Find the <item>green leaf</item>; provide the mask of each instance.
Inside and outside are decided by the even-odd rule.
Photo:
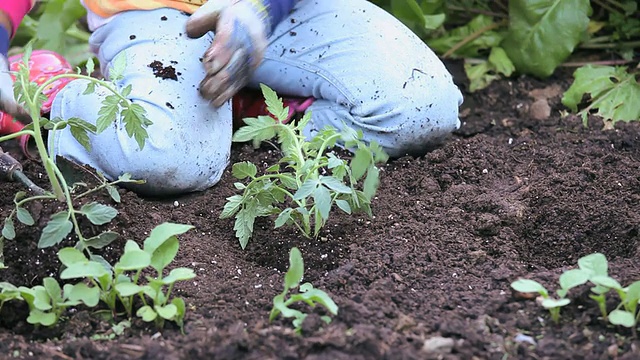
[[[124,72],[126,68],[127,60],[125,52],[121,52],[113,59],[109,65],[108,72],[109,79],[114,82],[119,80],[123,78]]]
[[[313,193],[314,205],[318,210],[320,214],[322,219],[324,220],[328,219],[331,208],[332,202],[331,194],[327,188],[322,186],[320,186],[315,189]]]
[[[244,249],[248,243],[249,239],[253,232],[253,228],[255,220],[257,216],[258,205],[257,200],[253,199],[249,199],[244,206],[236,215],[236,220],[234,224],[234,228],[236,236],[239,240],[242,249]]]
[[[88,82],[87,86],[84,92],[83,91],[83,95],[87,95],[92,94],[95,92],[96,87],[96,83],[91,81],[92,82]]]
[[[190,225],[178,224],[166,222],[157,226],[152,230],[150,235],[144,242],[144,250],[151,254],[166,241],[168,241],[171,237],[181,235],[194,228],[194,226]]]
[[[519,279],[512,283],[511,282],[511,287],[515,290],[519,292],[526,293],[538,293],[545,297],[548,297],[548,292],[545,287],[536,281],[527,279]]]
[[[100,249],[110,244],[118,238],[120,234],[110,231],[102,233],[97,236],[92,237],[86,240],[84,243],[85,246],[97,249]]]
[[[85,71],[87,75],[91,76],[93,73],[95,69],[95,65],[93,59],[94,58],[89,58],[86,63],[85,66]]]
[[[15,239],[16,235],[15,229],[13,221],[10,217],[6,217],[4,221],[4,225],[2,231],[2,236],[7,239],[11,240]]]
[[[253,179],[257,173],[257,167],[252,163],[245,161],[246,162],[241,162],[233,164],[232,169],[232,174],[235,178],[240,179],[244,179],[248,177]]]
[[[618,325],[630,328],[634,327],[636,324],[636,320],[634,314],[623,310],[617,309],[612,311],[608,316],[609,322],[614,325]]]
[[[121,199],[121,197],[116,187],[111,185],[107,185],[106,188],[107,191],[110,196],[116,203],[120,203]]]
[[[129,137],[133,138],[137,142],[139,149],[143,149],[146,141],[149,137],[146,128],[154,123],[148,119],[146,111],[140,104],[131,103],[122,110],[122,120],[125,126],[125,129]]]
[[[541,304],[545,309],[549,309],[561,307],[568,305],[571,301],[567,298],[559,299],[546,298],[542,300]]]
[[[297,189],[298,185],[295,178],[292,176],[288,174],[279,174],[279,179],[282,184],[282,185],[288,189]]]
[[[95,307],[99,303],[100,297],[100,289],[96,287],[90,287],[84,283],[78,283],[73,286],[67,297],[71,300],[78,301],[82,301],[86,306],[91,307]]]
[[[293,210],[292,208],[286,208],[279,214],[275,221],[275,228],[278,228],[286,224],[291,218],[291,214]]]
[[[148,322],[154,321],[156,319],[157,315],[157,313],[148,305],[144,305],[146,306],[142,306],[136,313],[136,316],[141,317],[143,321]]]
[[[88,261],[84,254],[79,250],[75,248],[71,247],[67,247],[62,249],[58,252],[58,258],[62,264],[68,267],[76,263],[83,263]]]
[[[367,149],[363,148],[358,148],[355,152],[350,164],[353,177],[357,180],[361,179],[365,174],[367,170],[372,163],[372,155]]]
[[[490,29],[497,26],[491,17],[486,15],[478,15],[472,19],[469,23],[461,27],[455,29],[446,34],[427,40],[428,45],[436,52],[441,54],[446,52],[464,41],[468,42],[456,50],[451,57],[454,58],[479,57],[481,51],[499,46],[503,39],[503,35],[496,31]],[[478,36],[473,41],[468,41],[471,36]]]
[[[587,28],[589,22],[590,4],[589,0],[509,0],[509,31],[502,45],[518,71],[540,77],[546,77],[552,74],[557,66],[563,62],[573,51],[581,40]]]
[[[55,313],[46,313],[37,309],[31,310],[27,319],[28,323],[35,325],[39,324],[45,326],[50,326],[56,323],[57,319]]]
[[[627,295],[626,302],[631,303],[637,304],[640,299],[640,281],[637,281],[628,286],[626,293]]]
[[[593,113],[604,118],[607,128],[612,128],[617,121],[634,121],[640,119],[640,103],[636,100],[640,98],[640,84],[633,73],[628,73],[624,67],[599,66],[587,65],[577,69],[574,73],[575,80],[563,96],[562,103],[576,113],[584,95],[590,95],[589,105],[578,113],[586,124],[588,115]]]
[[[332,176],[321,176],[319,180],[321,184],[322,184],[335,191],[339,193],[349,194],[352,193],[352,189],[348,186],[346,185],[340,180]]]
[[[33,304],[38,310],[45,311],[52,309],[51,298],[48,293],[45,287],[37,285],[37,286],[33,287],[33,291],[34,299]]]
[[[348,201],[342,200],[343,199],[339,199],[337,200],[336,201],[336,205],[347,214],[351,214],[352,212],[351,206],[349,205]]]
[[[119,261],[114,265],[114,269],[127,271],[128,270],[138,270],[143,269],[149,266],[151,262],[151,255],[145,251],[141,250],[130,250],[124,252]]]
[[[115,208],[95,202],[91,202],[93,203],[86,204],[81,207],[80,212],[88,218],[92,224],[97,225],[103,225],[109,222],[117,216],[118,212]]]
[[[170,271],[169,275],[168,275],[162,279],[162,282],[167,285],[172,284],[178,281],[183,281],[192,279],[196,277],[195,273],[192,269],[188,268],[175,268]]]
[[[300,251],[297,247],[293,247],[290,251],[289,260],[289,269],[285,275],[284,284],[286,289],[296,288],[304,276],[304,262]]]
[[[578,260],[578,265],[580,269],[587,271],[594,275],[601,275],[606,276],[608,273],[608,263],[606,258],[603,254],[599,253],[592,253],[594,254],[587,255],[579,259]]]
[[[271,114],[275,116],[279,121],[285,121],[288,116],[288,111],[284,108],[282,100],[277,96],[276,92],[271,89],[267,86],[263,84],[259,84],[265,100],[266,105],[267,103],[267,110]]]
[[[422,10],[419,4],[414,0],[391,0],[390,5],[392,13],[396,17],[404,23],[409,27],[416,26],[424,27],[426,24],[425,20],[426,20]]]
[[[268,116],[261,116],[257,118],[245,118],[244,121],[246,125],[239,128],[234,134],[232,138],[234,142],[242,142],[253,141],[253,145],[256,149],[259,146],[260,142],[271,139],[276,136],[276,120]]]
[[[43,285],[48,295],[54,304],[62,301],[62,290],[59,284],[54,278],[50,277],[43,278]]]
[[[128,297],[143,292],[143,287],[139,285],[129,282],[122,282],[115,285],[115,290],[121,295],[119,296]]]
[[[150,264],[160,275],[165,267],[172,262],[176,255],[178,251],[179,247],[179,243],[177,237],[172,236],[164,242],[158,247],[154,250],[151,257],[151,262]]]
[[[622,287],[619,283],[619,282],[612,278],[608,276],[600,275],[594,275],[596,276],[591,276],[589,280],[593,283],[600,286],[613,289],[620,290],[622,289]]]
[[[173,319],[176,315],[178,311],[177,306],[171,303],[164,306],[153,306],[156,311],[158,315],[167,320],[173,320]]]
[[[81,278],[90,277],[96,279],[102,276],[109,274],[105,268],[101,263],[93,261],[86,260],[85,262],[79,262],[71,263],[67,268],[63,270],[60,276],[61,279],[66,279]]]
[[[73,224],[69,219],[69,215],[67,211],[62,211],[51,216],[51,218],[43,230],[40,237],[38,245],[39,248],[44,248],[53,246],[59,243],[70,233],[73,228]]]
[[[36,40],[34,44],[35,48],[42,49],[52,50],[65,55],[67,54],[66,48],[68,44],[66,32],[75,22],[86,14],[86,10],[82,6],[79,1],[55,0],[50,0],[45,3],[44,10],[37,23],[36,33],[34,37]]]
[[[120,99],[117,95],[113,94],[105,97],[102,102],[102,105],[98,112],[98,118],[96,122],[96,133],[100,134],[116,121],[120,108]]]
[[[16,216],[17,214],[17,219],[22,223],[28,226],[31,226],[35,224],[35,222],[29,211],[21,207],[17,207],[17,211]]]
[[[579,269],[572,269],[565,272],[560,276],[559,281],[561,288],[567,290],[586,283],[589,279],[590,273],[583,270]]]
[[[242,204],[243,198],[243,196],[239,195],[234,195],[226,199],[227,201],[224,206],[223,210],[220,216],[221,219],[228,218],[232,216],[236,213],[237,213],[240,208]]]
[[[338,311],[338,307],[330,296],[325,292],[319,289],[314,289],[311,283],[305,283],[300,286],[301,297],[303,301],[317,303],[321,305],[326,309],[333,315],[337,315]]]
[[[368,171],[365,180],[363,184],[363,193],[367,200],[371,200],[375,195],[377,191],[379,184],[379,170],[376,166],[371,166]]]
[[[301,200],[306,198],[310,196],[314,192],[317,187],[319,183],[319,181],[315,179],[307,179],[300,187],[296,192],[294,195],[293,199],[296,200]]]
[[[74,117],[67,120],[67,121],[70,126],[70,132],[74,137],[87,151],[91,151],[90,139],[88,135],[89,132],[96,133],[96,126],[90,123],[79,118]]]

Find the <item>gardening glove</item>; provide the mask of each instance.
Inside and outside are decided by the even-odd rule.
[[[203,60],[206,71],[205,77],[200,84],[200,92],[204,98],[211,100],[214,106],[220,107],[248,83],[253,73],[262,61],[267,44],[268,33],[271,29],[271,20],[262,1],[256,0],[209,0],[196,11],[189,19],[186,26],[187,36],[194,38],[200,37],[210,31],[215,33],[213,42],[204,55]]]
[[[18,119],[26,123],[31,121],[29,114],[23,107],[16,102],[13,89],[13,81],[9,72],[9,63],[7,57],[4,55],[0,54],[0,111],[12,116],[14,119]]]

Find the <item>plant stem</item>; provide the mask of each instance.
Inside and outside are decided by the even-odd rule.
[[[21,130],[21,131],[4,136],[0,137],[0,143],[19,137],[24,135],[28,135],[33,137],[36,134],[31,130]]]
[[[631,48],[640,47],[640,41],[627,41],[629,42],[607,43],[591,43],[587,42],[579,45],[579,48],[586,49],[608,49],[627,48]]]
[[[72,198],[69,189],[63,176],[58,167],[53,164],[52,163],[52,167],[55,173],[61,180],[62,187],[66,201],[69,212],[69,215],[72,221],[74,226],[74,230],[78,238],[78,241],[84,244],[85,240],[80,230],[80,227],[76,217],[76,212],[74,208]],[[82,247],[91,254],[87,247]]]
[[[502,20],[502,21],[490,24],[479,29],[473,33],[469,35],[456,44],[451,48],[444,53],[442,57],[446,59],[450,57],[454,53],[465,45],[473,41],[478,38],[482,35],[487,32],[508,24],[507,20]]]

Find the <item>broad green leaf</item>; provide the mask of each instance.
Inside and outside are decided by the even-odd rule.
[[[90,152],[92,148],[90,139],[86,129],[79,127],[72,126],[71,125],[70,130],[71,135],[75,138],[78,143],[82,145],[84,149],[88,152]]]
[[[60,276],[61,279],[66,279],[81,278],[90,277],[96,279],[100,277],[108,274],[108,273],[104,266],[100,263],[93,261],[87,261],[85,262],[79,262],[71,263],[67,268],[63,270]]]
[[[151,255],[145,251],[141,250],[130,250],[132,251],[127,251],[123,254],[118,262],[114,265],[114,269],[127,271],[128,270],[138,270],[143,269],[149,266],[151,262]]]
[[[275,221],[275,228],[278,228],[286,224],[291,218],[291,214],[293,210],[292,208],[286,208],[279,214]]]
[[[313,193],[314,205],[318,210],[321,216],[321,219],[325,220],[328,219],[331,208],[332,202],[331,194],[327,188],[323,186],[320,186],[315,189]]]
[[[121,199],[121,197],[116,187],[112,185],[107,185],[106,188],[107,191],[110,196],[116,203],[120,203]]]
[[[489,85],[495,80],[499,79],[500,75],[496,74],[492,65],[487,61],[483,61],[482,63],[476,64],[465,63],[464,66],[465,72],[470,82],[469,88],[470,92],[474,92],[485,88]]]
[[[28,226],[32,226],[35,222],[29,211],[21,207],[19,207],[18,206],[16,215],[18,220],[22,223]]]
[[[422,10],[420,6],[416,0],[391,0],[390,4],[391,10],[394,16],[410,27],[416,26],[425,27],[425,17]]]
[[[618,121],[635,121],[640,120],[640,102],[636,100],[640,98],[640,84],[634,74],[627,72],[626,67],[618,67],[585,65],[574,72],[575,80],[563,96],[562,103],[576,113],[585,93],[590,96],[589,105],[578,113],[586,126],[588,114],[594,114],[602,117],[606,122],[605,127],[610,128]]]
[[[119,296],[128,297],[143,292],[143,287],[139,285],[129,282],[123,282],[115,285],[115,286],[116,291],[121,295]]]
[[[321,182],[320,183],[337,192],[340,193],[351,194],[352,190],[349,186],[345,185],[342,181],[332,176],[321,176],[319,180]]]
[[[125,244],[124,252],[135,251],[141,250],[140,246],[134,241],[132,240],[127,240]]]
[[[44,286],[38,286],[33,287],[33,291],[34,299],[33,304],[38,310],[45,311],[52,309],[51,298],[49,294]]]
[[[114,241],[119,237],[118,233],[108,231],[88,239],[84,243],[85,246],[93,248],[100,249],[110,244]]]
[[[298,185],[294,177],[288,174],[280,174],[279,177],[280,182],[281,180],[282,185],[288,189],[297,189]]]
[[[567,298],[559,299],[546,298],[542,300],[541,304],[544,308],[549,309],[561,307],[568,305],[571,301]]]
[[[379,184],[379,170],[376,166],[371,166],[368,171],[365,180],[363,184],[363,194],[367,200],[371,200],[375,195],[377,191]]]
[[[242,203],[243,197],[242,195],[234,195],[226,199],[227,201],[224,206],[223,210],[220,216],[221,219],[228,218],[232,216],[237,213],[237,212],[240,208]]]
[[[296,192],[294,195],[293,199],[296,200],[301,200],[306,198],[310,196],[314,191],[317,187],[319,183],[318,180],[314,179],[307,179],[300,187]]]
[[[594,275],[602,275],[606,276],[608,273],[608,263],[606,258],[603,254],[599,253],[592,253],[594,254],[587,255],[579,259],[578,260],[578,265],[580,269],[587,271]]]
[[[103,225],[109,222],[117,216],[118,212],[115,208],[95,202],[91,202],[93,203],[86,204],[81,207],[80,212],[88,218],[92,224],[97,225]]]
[[[627,293],[627,297],[626,302],[631,302],[637,304],[640,299],[640,281],[637,281],[628,286],[626,293]]]
[[[67,267],[73,264],[78,263],[83,263],[88,261],[84,254],[79,250],[71,247],[67,247],[62,249],[58,251],[58,257],[61,263]]]
[[[301,252],[297,247],[293,247],[290,251],[289,258],[289,269],[285,275],[284,284],[286,289],[296,288],[299,284],[303,277],[304,273],[304,263]]]
[[[166,222],[157,226],[152,230],[150,235],[144,242],[144,250],[151,254],[161,245],[166,241],[173,236],[177,236],[185,233],[195,227],[191,225],[178,224]]]
[[[142,306],[136,313],[136,317],[137,316],[143,319],[142,320],[146,322],[150,322],[156,319],[157,315],[157,313],[148,305],[144,305],[146,306]]]
[[[503,48],[499,47],[493,47],[488,58],[489,65],[490,63],[495,71],[506,76],[511,76],[515,69],[514,65]]]
[[[600,275],[594,275],[596,276],[591,276],[589,280],[593,283],[600,286],[604,287],[618,290],[622,289],[622,288],[618,281],[608,276]]]
[[[158,315],[167,320],[173,320],[173,319],[176,315],[178,310],[176,306],[177,305],[175,305],[171,303],[164,306],[153,306],[156,311]]]
[[[50,277],[43,278],[43,285],[48,295],[54,304],[62,301],[62,290],[59,284],[54,278]]]
[[[559,279],[559,283],[562,288],[567,290],[586,283],[589,279],[590,273],[580,269],[572,269],[565,272],[561,275]]]
[[[245,118],[244,121],[246,125],[239,128],[234,134],[232,138],[233,142],[243,142],[252,141],[255,148],[259,147],[259,144],[263,141],[271,139],[276,136],[276,130],[275,130],[277,122],[273,118],[266,116],[261,116],[257,118]]]
[[[570,55],[581,40],[589,24],[590,4],[589,0],[509,0],[509,31],[503,42],[502,46],[518,71],[540,77],[546,77],[552,74],[556,68],[560,64]]]
[[[51,218],[43,230],[40,237],[38,245],[39,248],[44,248],[56,245],[62,241],[73,229],[73,224],[69,219],[69,215],[67,211],[62,211],[51,216]]]
[[[66,32],[74,23],[85,15],[86,11],[79,1],[57,0],[49,0],[44,2],[45,6],[44,11],[37,22],[36,39],[34,46],[39,49],[53,50],[61,54],[67,55],[66,49],[67,45],[67,39]]]
[[[56,323],[57,319],[54,313],[46,313],[37,309],[31,310],[27,319],[27,322],[34,325],[39,324],[45,326],[50,326]]]
[[[614,325],[618,325],[630,328],[634,327],[636,324],[636,320],[634,314],[623,310],[617,309],[612,311],[608,316],[609,322]]]
[[[2,236],[7,239],[11,240],[15,239],[16,235],[14,224],[12,219],[8,217],[4,219],[4,225],[2,231]]]
[[[173,261],[178,251],[179,247],[179,242],[176,236],[171,236],[167,241],[163,242],[160,246],[156,248],[151,256],[151,260],[150,265],[160,274],[162,274],[162,270],[169,264]]]
[[[168,275],[162,279],[162,282],[167,285],[172,284],[178,281],[183,281],[192,279],[196,277],[195,273],[192,269],[188,268],[175,268],[170,271],[169,275]]]
[[[122,119],[128,136],[136,141],[140,149],[143,149],[146,141],[149,137],[146,128],[154,123],[147,117],[146,109],[139,104],[131,103],[122,110]]]
[[[355,152],[350,164],[353,177],[357,180],[361,179],[365,175],[367,170],[372,163],[372,155],[367,149],[363,148],[358,148]]]
[[[337,200],[336,201],[336,205],[347,214],[351,214],[352,212],[351,206],[349,205],[348,201],[347,201],[339,199]]]
[[[236,178],[241,180],[247,178],[247,177],[252,178],[257,174],[257,167],[252,163],[245,161],[246,162],[241,162],[233,164],[232,169],[232,175]]]
[[[545,287],[538,282],[533,280],[525,279],[519,279],[511,283],[511,287],[515,290],[519,292],[526,293],[538,293],[545,297],[548,297],[548,292]]]
[[[95,307],[99,303],[100,297],[100,289],[96,287],[90,287],[84,283],[79,283],[74,285],[68,295],[69,300],[82,301],[86,305],[90,307]]]
[[[251,198],[245,205],[236,215],[236,220],[234,224],[234,228],[236,236],[239,240],[242,249],[245,248],[253,232],[253,228],[257,212],[258,207],[257,200]]]

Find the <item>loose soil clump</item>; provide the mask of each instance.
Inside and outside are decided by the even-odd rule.
[[[306,239],[292,228],[273,229],[272,221],[260,219],[247,249],[243,251],[234,237],[233,219],[218,219],[226,198],[236,193],[229,170],[217,186],[204,192],[170,199],[149,199],[121,189],[122,204],[113,204],[121,212],[107,228],[123,235],[104,255],[111,261],[119,255],[126,238],[142,241],[155,225],[168,221],[195,225],[195,230],[181,236],[180,251],[174,265],[192,267],[199,277],[177,289],[188,305],[185,335],[170,325],[160,332],[140,322],[112,341],[91,339],[92,335],[109,335],[110,326],[85,309],[70,313],[65,321],[51,329],[35,329],[25,321],[28,310],[22,304],[6,303],[0,315],[0,354],[17,358],[92,359],[464,359],[543,358],[548,359],[638,359],[640,342],[630,330],[605,324],[585,285],[569,293],[573,303],[562,310],[560,325],[551,324],[548,313],[533,301],[514,297],[509,284],[520,276],[535,279],[551,287],[561,273],[589,253],[603,252],[610,261],[610,273],[624,284],[640,279],[640,236],[640,124],[618,124],[615,130],[601,131],[602,123],[592,118],[587,129],[576,116],[561,117],[560,91],[548,91],[545,100],[551,112],[530,109],[541,109],[539,92],[552,86],[567,89],[571,74],[561,73],[544,82],[525,77],[493,83],[488,89],[466,96],[462,114],[463,126],[448,142],[421,158],[405,157],[382,166],[380,191],[373,203],[374,218],[334,213],[318,240]],[[322,309],[313,309],[298,337],[288,321],[267,322],[273,296],[280,292],[291,246],[300,247],[306,264],[305,280],[330,293],[341,309],[330,325],[322,323]],[[6,266],[0,280],[31,287],[60,269],[54,251],[35,248],[41,228],[18,228],[18,238],[5,244]],[[254,150],[246,144],[234,145],[231,162],[252,161],[261,169],[276,162],[280,154],[268,144]],[[0,216],[8,216],[18,184],[4,182],[0,188]],[[46,203],[32,210],[41,226],[55,210],[54,204]],[[40,182],[41,166],[25,159],[25,171]]]

